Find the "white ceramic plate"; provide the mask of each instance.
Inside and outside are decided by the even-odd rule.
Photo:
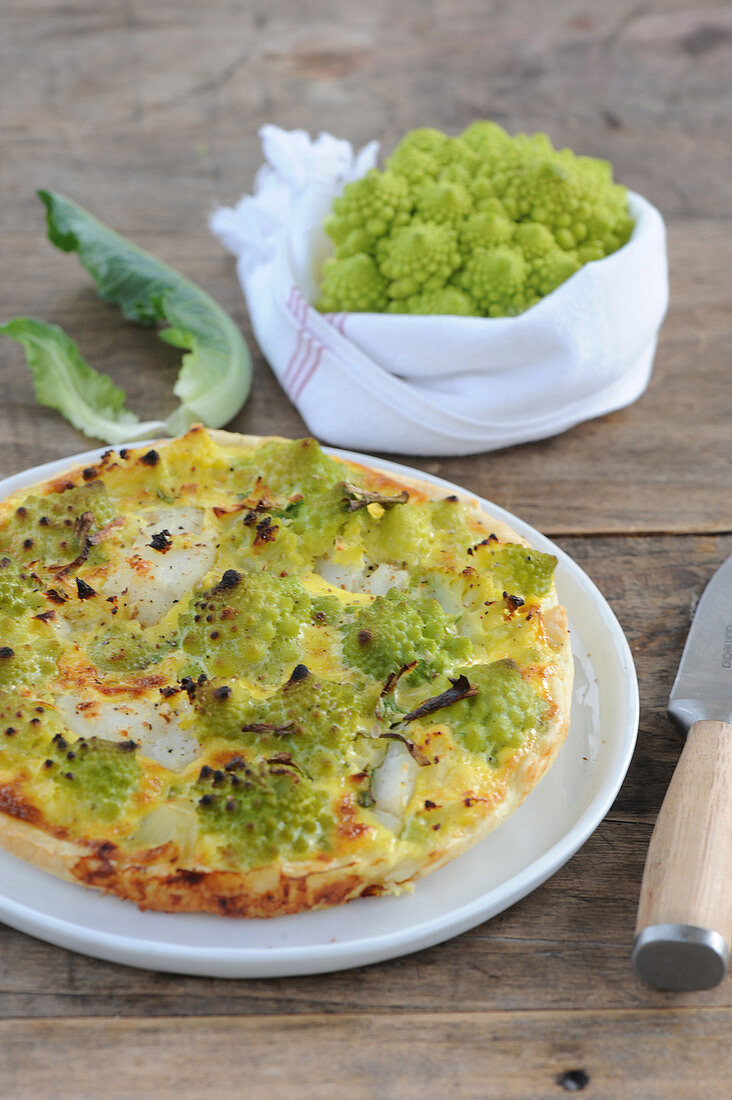
[[[228,978],[283,976],[333,971],[389,959],[444,941],[499,913],[536,888],[567,861],[592,833],[613,803],[632,757],[638,726],[638,690],[631,654],[618,622],[597,588],[566,554],[523,521],[485,501],[485,509],[528,539],[534,546],[558,556],[557,585],[560,600],[568,610],[576,668],[571,725],[567,740],[550,772],[513,815],[488,838],[444,868],[417,883],[414,893],[395,897],[361,899],[333,909],[263,920],[236,920],[204,915],[142,913],[133,905],[57,879],[0,850],[0,918],[13,927],[60,946],[119,963],[163,971]],[[75,463],[87,465],[101,455],[101,449],[32,469],[0,482],[0,498],[59,473]],[[400,474],[422,477],[450,493],[456,486],[401,465],[343,451],[333,453]]]

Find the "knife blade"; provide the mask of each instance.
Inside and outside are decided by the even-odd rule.
[[[694,990],[711,988],[725,977],[732,938],[732,556],[722,564],[707,585],[696,609],[669,700],[668,715],[688,736],[660,810],[648,850],[642,882],[632,960],[638,978],[661,989]]]

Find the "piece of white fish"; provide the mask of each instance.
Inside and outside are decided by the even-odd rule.
[[[375,596],[384,595],[393,587],[403,591],[410,577],[407,571],[392,563],[366,563],[356,567],[334,561],[329,555],[320,559],[316,564],[316,572],[331,585],[352,592],[368,593]]]
[[[371,793],[375,803],[374,809],[397,820],[397,827],[401,827],[403,814],[414,793],[419,767],[402,741],[395,740],[390,742],[383,761],[373,772],[371,784]],[[395,828],[388,819],[380,819],[391,828]]]
[[[212,566],[215,558],[215,544],[204,536],[204,514],[202,509],[191,507],[177,508],[160,508],[143,514],[141,530],[125,553],[122,563],[109,573],[102,587],[105,596],[116,595],[127,607],[131,615],[145,628],[159,621],[171,607],[198,584]],[[154,535],[162,545],[168,544],[165,549],[156,549],[153,543]]]
[[[190,706],[186,693],[179,693],[168,700],[162,699],[158,702],[142,699],[103,698],[81,698],[70,695],[58,696],[55,705],[69,728],[77,737],[88,739],[94,737],[111,741],[133,740],[137,743],[141,754],[174,771],[180,771],[197,758],[200,753],[200,744],[191,732],[181,728],[179,722]]]

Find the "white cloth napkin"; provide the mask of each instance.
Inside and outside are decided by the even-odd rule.
[[[578,423],[622,407],[638,399],[649,381],[658,332],[669,298],[664,224],[658,210],[633,192],[628,198],[636,224],[629,243],[602,261],[588,263],[544,299],[518,317],[499,319],[362,313],[321,314],[309,304],[317,300],[318,272],[331,247],[321,225],[345,183],[364,174],[375,165],[379,145],[372,141],[356,155],[349,143],[322,132],[314,141],[303,131],[288,132],[269,124],[260,131],[266,163],[255,178],[254,196],[244,195],[236,207],[216,209],[211,218],[211,230],[238,259],[237,269],[259,345],[290,399],[296,404],[311,433],[329,443],[359,450],[426,455],[458,455],[491,450],[554,435]]]

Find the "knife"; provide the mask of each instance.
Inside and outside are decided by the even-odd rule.
[[[721,565],[708,584],[696,609],[669,701],[668,715],[688,736],[660,810],[650,843],[642,881],[632,961],[636,976],[650,985],[669,990],[708,990],[723,979],[729,961],[732,932],[732,556]]]

